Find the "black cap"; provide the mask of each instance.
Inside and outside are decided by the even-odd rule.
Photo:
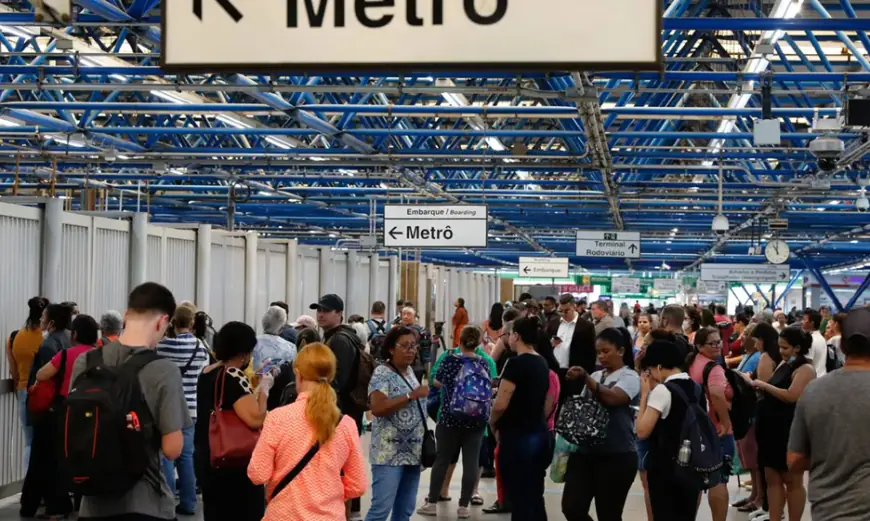
[[[849,312],[842,326],[842,336],[846,341],[853,337],[858,336],[862,337],[867,340],[870,340],[870,309],[866,308],[861,308]]]
[[[318,302],[310,305],[310,309],[315,310],[333,311],[342,312],[344,311],[344,302],[337,294],[328,294],[321,297]]]

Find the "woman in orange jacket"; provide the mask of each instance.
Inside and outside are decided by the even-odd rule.
[[[453,348],[458,348],[460,341],[459,341],[462,330],[469,322],[468,312],[465,308],[465,302],[463,298],[459,298],[455,303],[455,307],[457,308],[452,320],[453,329],[452,338]]]

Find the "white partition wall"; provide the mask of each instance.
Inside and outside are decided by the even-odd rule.
[[[130,222],[124,221],[105,219],[94,217],[93,222],[94,257],[93,266],[94,271],[93,282],[93,304],[88,306],[91,313],[96,317],[108,310],[124,311],[126,305],[129,288]],[[80,310],[87,309],[80,306]]]
[[[315,316],[315,312],[309,309],[310,304],[317,301],[320,295],[320,252],[317,248],[303,247],[299,247],[299,258],[301,261],[301,273],[299,279],[301,286],[299,293],[300,300],[299,303],[300,314],[306,314],[311,316]],[[291,320],[295,320],[294,316]]]
[[[259,241],[257,256],[257,277],[256,328],[258,332],[262,331],[261,317],[263,316],[270,303],[278,301],[288,302],[286,278],[287,278],[287,256],[288,248],[286,244]],[[292,321],[296,317],[290,317],[287,319]]]

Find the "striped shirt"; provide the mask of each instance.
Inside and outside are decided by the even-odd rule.
[[[192,333],[183,333],[174,338],[165,338],[157,345],[157,354],[170,360],[181,370],[187,366],[193,356],[193,360],[189,367],[182,375],[182,380],[185,399],[189,409],[191,418],[195,421],[197,412],[196,388],[199,375],[208,364],[208,353],[204,345]]]

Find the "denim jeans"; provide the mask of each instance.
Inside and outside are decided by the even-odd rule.
[[[191,426],[182,430],[184,445],[180,456],[176,461],[171,461],[162,456],[163,469],[169,489],[174,493],[177,491],[180,497],[179,508],[187,512],[194,512],[197,506],[196,485],[194,466],[194,427]],[[178,472],[178,489],[176,489],[176,468]]]
[[[19,415],[24,437],[24,460],[23,470],[26,475],[26,473],[30,458],[30,454],[33,436],[33,428],[28,425],[27,410],[27,390],[18,390],[17,393]]]
[[[500,470],[503,477],[506,495],[512,501],[512,521],[548,521],[544,500],[545,479],[546,469],[549,464],[547,457],[550,451],[549,433],[544,424],[540,428],[528,431],[504,430],[499,431],[500,441],[498,449],[498,456]]]
[[[386,521],[392,510],[392,521],[409,521],[414,512],[417,500],[417,495],[421,473],[421,466],[400,466],[372,465],[372,503],[364,521]]]

